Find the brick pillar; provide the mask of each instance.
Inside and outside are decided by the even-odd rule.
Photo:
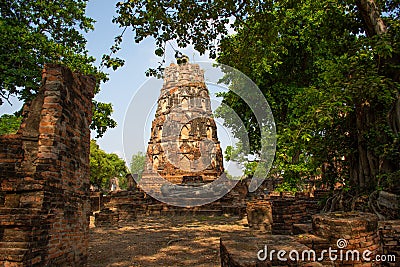
[[[24,110],[24,119],[18,134],[12,135],[0,136],[0,265],[9,266],[85,266],[87,261],[90,204],[89,200],[89,176],[90,126],[92,115],[92,100],[96,80],[72,72],[64,67],[56,65],[47,65],[43,72],[42,86],[37,96]]]

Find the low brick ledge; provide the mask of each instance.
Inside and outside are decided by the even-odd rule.
[[[221,237],[220,242],[220,247],[221,267],[249,267],[284,266],[323,266],[322,264],[315,262],[300,262],[288,260],[289,261],[279,261],[277,258],[277,251],[281,250],[285,250],[289,253],[291,250],[295,250],[301,253],[305,250],[309,250],[310,248],[298,242],[295,237],[286,235],[265,235],[255,236],[246,231],[236,234],[231,234]],[[273,260],[266,259],[264,262],[257,258],[257,254],[260,250],[264,250],[266,245],[269,254],[272,250],[276,251],[273,255]],[[288,258],[288,254],[286,254],[284,258]]]

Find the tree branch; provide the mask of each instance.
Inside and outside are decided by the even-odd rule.
[[[380,13],[377,6],[375,2],[375,0],[356,0],[356,4],[360,12],[366,27],[367,35],[370,37],[376,35],[380,35],[387,32],[387,28],[380,15]]]

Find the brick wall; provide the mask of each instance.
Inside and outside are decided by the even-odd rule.
[[[55,65],[47,65],[43,72],[42,86],[37,96],[24,110],[24,119],[18,134],[1,136],[0,143],[0,265],[9,266],[85,266],[87,259],[90,203],[89,199],[89,160],[90,132],[89,127],[92,115],[91,102],[96,81],[91,78],[74,73],[63,67]]]
[[[380,240],[381,248],[381,253],[385,255],[394,255],[399,263],[400,255],[400,220],[391,220],[387,221],[378,221],[378,232]],[[389,266],[399,266],[394,263]]]
[[[377,253],[379,248],[378,225],[378,218],[375,214],[360,212],[333,212],[331,213],[318,214],[313,216],[313,233],[317,236],[327,240],[333,248],[343,249],[344,251],[353,250],[357,250],[360,256],[365,250],[369,250],[372,253],[368,257],[374,258]],[[343,260],[337,260],[336,263],[339,266],[377,266],[372,262],[363,262],[361,255],[357,261],[357,259],[353,260],[344,258]]]
[[[243,217],[246,212],[246,201],[245,197],[247,192],[247,188],[243,188],[244,184],[240,181],[230,192],[220,199],[213,202],[201,206],[189,207],[181,207],[171,205],[161,202],[147,194],[139,188],[134,189],[129,191],[125,190],[110,192],[110,195],[100,197],[100,212],[98,212],[99,202],[98,192],[93,192],[91,200],[92,206],[95,211],[95,227],[109,227],[107,228],[121,227],[132,224],[136,224],[136,218],[142,216],[185,216],[194,215],[221,216],[224,214],[235,215]]]
[[[272,234],[293,234],[294,230],[293,225],[296,224],[311,223],[311,216],[315,214],[319,211],[316,206],[318,205],[317,200],[309,196],[297,195],[295,197],[282,195],[280,196],[271,196],[272,208]]]

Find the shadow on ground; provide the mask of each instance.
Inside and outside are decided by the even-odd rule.
[[[90,267],[111,266],[115,267],[142,266],[220,266],[219,249],[219,239],[222,234],[233,233],[243,231],[246,229],[247,220],[236,217],[218,216],[214,217],[200,216],[182,217],[184,216],[177,216],[173,217],[148,217],[137,220],[134,225],[116,229],[108,229],[92,227],[90,233],[89,256],[88,262]]]

